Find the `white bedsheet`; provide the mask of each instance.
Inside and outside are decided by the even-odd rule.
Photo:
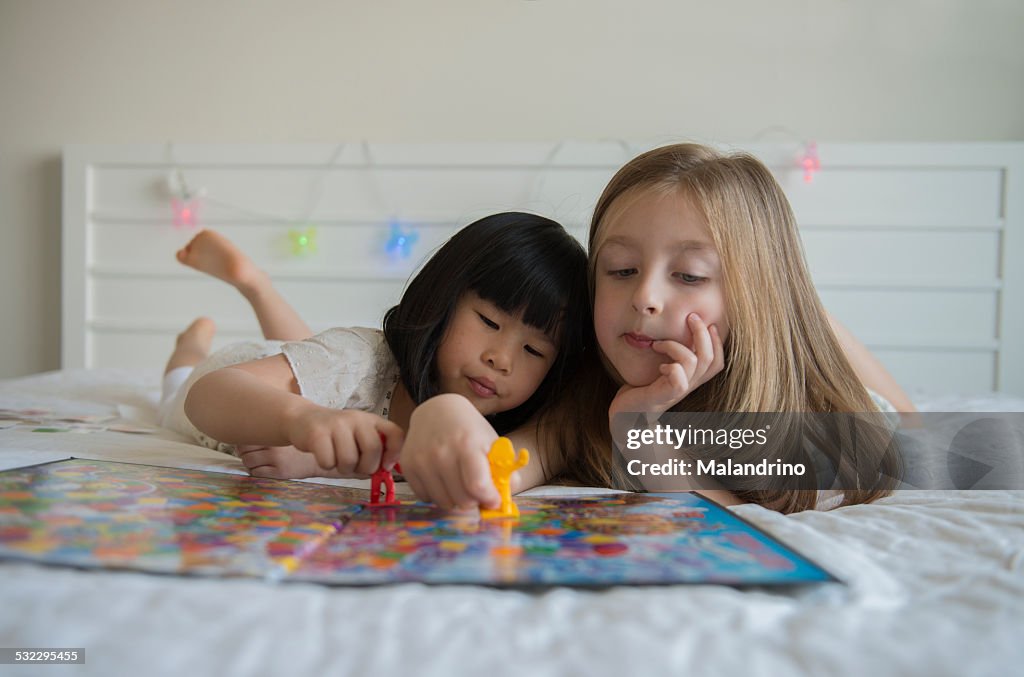
[[[119,572],[88,572],[8,562],[0,564],[0,647],[85,647],[86,665],[40,668],[0,667],[1,674],[321,675],[602,674],[737,675],[1020,675],[1024,663],[1024,491],[938,492],[900,492],[875,504],[785,516],[749,504],[734,511],[824,565],[848,583],[787,591],[738,590],[714,586],[684,586],[592,592],[558,589],[538,594],[470,587],[431,587],[413,584],[357,590],[239,580],[192,579]],[[59,372],[0,383],[0,408],[41,407],[68,414],[120,413],[143,423],[152,420],[159,374],[109,370]],[[13,465],[70,455],[241,473],[239,461],[182,441],[169,432],[150,437],[123,433],[47,434],[0,429],[0,462]],[[937,401],[936,409],[1021,410],[1022,401],[997,398]]]

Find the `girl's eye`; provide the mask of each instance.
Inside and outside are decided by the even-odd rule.
[[[531,346],[526,344],[525,348],[526,352],[534,356],[543,358],[544,356],[543,354]]]
[[[637,270],[634,268],[624,268],[622,269],[617,269],[609,271],[609,275],[616,278],[626,278],[636,274]]]
[[[676,276],[679,279],[688,284],[693,284],[698,283],[706,279],[706,278],[685,273],[677,273]]]
[[[484,315],[478,312],[477,314],[485,325],[492,329],[496,330],[500,328],[499,325]]]

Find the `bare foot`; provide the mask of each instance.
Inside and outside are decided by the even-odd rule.
[[[210,230],[202,230],[188,244],[176,253],[176,257],[179,262],[231,284],[244,294],[255,291],[270,280],[267,275],[257,267],[249,257],[221,234]]]
[[[293,446],[277,447],[238,446],[236,453],[248,470],[251,476],[278,479],[301,479],[313,477],[346,478],[335,469],[324,469],[319,466],[314,455],[300,451]]]
[[[191,323],[176,339],[176,345],[166,365],[165,373],[179,367],[196,365],[208,356],[216,330],[214,321],[206,317],[200,317]]]

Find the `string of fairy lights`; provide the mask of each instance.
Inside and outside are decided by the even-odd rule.
[[[171,222],[176,229],[202,229],[202,216],[208,204],[266,223],[280,225],[284,230],[292,257],[310,257],[318,252],[318,226],[315,217],[324,193],[326,179],[332,170],[336,168],[347,144],[339,144],[313,180],[306,205],[296,217],[290,218],[263,212],[230,202],[210,193],[205,187],[196,187],[188,181],[184,170],[175,157],[174,144],[168,144],[166,153],[168,162],[172,168],[167,179],[167,188],[170,196]],[[382,255],[393,260],[409,259],[420,239],[417,225],[394,216],[381,225],[386,230]],[[796,163],[803,172],[803,182],[810,184],[822,167],[816,141],[799,142],[801,148]],[[555,144],[539,168],[530,192],[534,196],[543,188],[548,170],[563,149],[565,142]],[[362,152],[366,167],[373,168],[375,164],[369,145],[362,141]],[[374,182],[371,186],[372,197],[383,207],[384,201],[379,186]],[[624,152],[624,161],[631,156],[631,147],[625,141],[618,141]],[[779,132],[790,133],[782,128],[770,128],[761,133]]]
[[[263,212],[225,200],[209,193],[205,187],[196,188],[188,180],[184,170],[176,160],[173,145],[169,144],[167,150],[168,161],[173,167],[167,179],[173,227],[185,229],[200,229],[202,225],[202,215],[207,204],[270,224],[278,224],[285,229],[291,254],[296,257],[306,257],[318,253],[318,227],[315,216],[323,195],[326,177],[335,168],[346,146],[342,144],[337,146],[331,156],[314,179],[306,205],[300,214],[293,218]],[[393,216],[387,223],[388,232],[384,246],[384,253],[394,259],[405,259],[410,257],[419,238],[419,234],[413,225]],[[375,164],[368,145],[363,143],[363,152],[366,166],[372,168]],[[375,185],[373,191],[381,204],[380,192]]]

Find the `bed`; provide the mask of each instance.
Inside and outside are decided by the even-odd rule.
[[[823,565],[846,583],[776,591],[705,586],[618,588],[595,592],[558,589],[537,593],[481,588],[406,584],[376,588],[331,588],[299,583],[278,584],[232,579],[183,578],[126,572],[85,571],[11,562],[0,563],[0,644],[7,647],[84,647],[87,658],[75,674],[205,674],[228,675],[315,674],[629,674],[651,670],[671,674],[989,675],[1015,672],[1024,659],[1024,491],[904,491],[874,504],[784,516],[754,505],[738,506],[735,512]],[[0,408],[50,410],[53,416],[114,416],[140,430],[154,423],[160,371],[103,368],[66,370],[0,382]],[[239,460],[189,443],[170,432],[35,433],[15,428],[0,432],[0,463],[5,467],[76,457],[244,474]],[[1022,399],[996,395],[953,402],[948,398],[918,399],[922,408],[1024,411]],[[546,486],[535,492],[588,491]],[[319,480],[361,486],[360,480]]]
[[[874,504],[784,516],[750,504],[732,510],[832,571],[843,583],[777,590],[698,586],[530,591],[407,584],[361,589],[61,568],[0,561],[0,644],[4,647],[84,647],[86,664],[58,670],[80,674],[636,674],[986,675],[1018,672],[1024,656],[1024,490],[934,491],[901,491]],[[381,148],[352,144],[335,147],[74,147],[65,156],[64,369],[0,382],[0,409],[44,409],[49,417],[113,417],[127,432],[41,433],[20,426],[0,430],[0,467],[9,468],[73,457],[245,474],[239,461],[154,427],[162,360],[176,330],[199,309],[218,318],[223,342],[252,334],[253,327],[237,300],[168,263],[166,255],[191,234],[168,223],[167,175],[182,167],[185,183],[206,188],[205,220],[258,254],[292,293],[314,288],[339,294],[336,306],[311,299],[299,308],[315,328],[328,322],[374,324],[420,256],[377,260],[392,224],[417,235],[424,250],[476,212],[521,205],[555,215],[581,235],[596,191],[634,147],[623,144],[540,144]],[[756,149],[778,172],[797,209],[817,282],[830,307],[879,353],[925,411],[1024,411],[1021,317],[1022,149],[1018,143],[993,146],[822,146],[822,173],[807,185],[795,163],[802,149],[777,146]],[[317,221],[320,252],[344,251],[353,258],[340,274],[319,258],[284,254],[273,247],[298,221],[268,225],[268,214],[285,212]],[[885,256],[904,261],[929,241],[926,255],[892,274],[862,279]],[[443,210],[440,196],[468,180],[474,199]],[[974,313],[961,334],[942,331],[945,313]],[[958,252],[970,260],[956,280],[941,279]],[[852,245],[875,256],[861,269],[845,260]],[[587,492],[587,488],[541,487],[531,493]],[[36,674],[25,668],[5,665],[5,674]],[[396,217],[391,201],[413,206]],[[906,303],[915,310],[906,316],[891,308]],[[358,480],[317,480],[359,487]],[[954,200],[946,194],[953,185],[964,187]],[[438,180],[425,188],[422,172]]]

